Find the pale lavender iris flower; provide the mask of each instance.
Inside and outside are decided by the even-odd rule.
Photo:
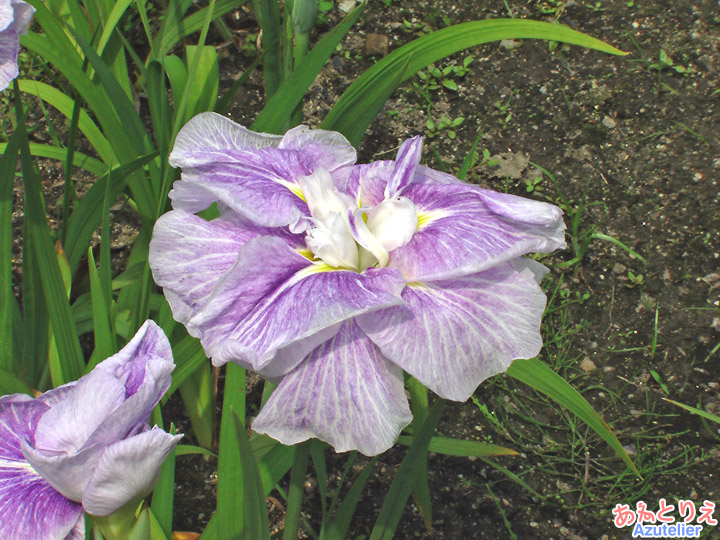
[[[170,164],[183,170],[170,195],[174,209],[157,220],[150,247],[150,266],[176,317],[197,338],[215,365],[233,362],[280,383],[251,426],[288,445],[317,436],[339,451],[356,450],[370,456],[387,450],[412,418],[404,390],[403,369],[445,399],[466,400],[484,379],[507,369],[513,359],[537,356],[542,344],[538,326],[547,300],[537,283],[547,270],[539,263],[522,257],[531,252],[549,252],[565,246],[562,212],[556,206],[470,186],[449,175],[419,165],[422,143],[419,137],[404,142],[395,160],[354,165],[355,152],[339,133],[297,127],[282,136],[253,133],[222,116],[207,112],[192,119],[179,133]],[[194,214],[217,202],[219,217],[209,221]]]
[[[12,80],[16,78],[18,74],[17,60],[19,49],[19,35],[25,33],[35,11],[31,5],[21,0],[0,0],[0,91],[6,89]]]
[[[24,394],[0,396],[0,538],[18,540],[74,540],[84,538],[84,512],[99,516],[110,515],[128,503],[138,501],[152,490],[163,462],[182,436],[171,435],[156,427],[149,429],[148,422],[152,410],[169,387],[174,366],[169,343],[162,330],[149,320],[121,351],[97,365],[91,372],[77,381],[49,391],[34,399]]]

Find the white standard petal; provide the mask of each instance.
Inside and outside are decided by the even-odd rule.
[[[308,231],[306,238],[307,247],[318,257],[331,266],[338,268],[359,269],[359,261],[358,248],[353,237],[349,233],[347,220],[337,213],[332,213],[324,222],[319,222]]]
[[[388,252],[405,245],[411,240],[418,226],[417,212],[414,204],[409,198],[401,197],[397,199],[388,199],[371,209],[367,214],[367,227]]]
[[[358,249],[350,229],[348,218],[348,210],[354,206],[354,199],[336,189],[331,173],[319,167],[312,175],[299,177],[297,181],[301,187],[303,197],[306,201],[311,214],[310,222],[314,225],[308,232],[306,239],[307,246],[315,255],[331,266],[359,270]]]

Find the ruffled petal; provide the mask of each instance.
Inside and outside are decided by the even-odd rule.
[[[378,350],[353,321],[346,321],[333,338],[321,345],[296,369],[284,377],[252,424],[253,431],[266,434],[287,445],[292,445],[312,437],[316,437],[332,445],[338,453],[355,449],[368,456],[382,453],[393,445],[403,427],[409,424],[412,418],[404,391],[402,371],[397,367],[386,361]]]
[[[399,303],[399,294],[405,284],[400,273],[393,269],[371,270],[361,273],[335,269],[325,264],[313,264],[277,238],[261,237],[250,241],[241,248],[237,264],[220,279],[206,308],[188,322],[189,331],[200,336],[206,352],[217,366],[232,361],[268,377],[284,375],[315,347],[335,334],[339,323],[358,314]]]
[[[230,160],[233,152],[279,146],[284,136],[254,132],[215,112],[204,112],[195,116],[183,126],[177,135],[173,149],[169,157],[169,164],[174,167],[192,167],[209,164],[219,161]]]
[[[408,244],[392,251],[388,265],[400,269],[408,281],[445,279],[480,272],[499,264],[532,252],[549,252],[565,246],[564,236],[565,226],[560,208],[550,204],[464,185],[425,183],[412,183],[402,193],[415,203],[418,213],[418,229]]]
[[[204,307],[217,281],[235,263],[241,246],[251,239],[259,236],[272,234],[283,238],[294,247],[303,247],[302,237],[290,233],[283,229],[271,229],[257,226],[236,215],[228,214],[212,221],[208,221],[182,210],[174,210],[163,215],[155,224],[149,251],[149,262],[155,282],[163,288],[175,319],[183,324]]]
[[[106,448],[93,473],[82,496],[83,506],[88,513],[100,516],[110,515],[129,502],[142,498],[149,494],[156,482],[161,465],[180,440],[183,435],[171,435],[156,427],[143,433],[118,442]]]
[[[22,446],[24,440],[32,440],[35,429],[39,420],[48,409],[47,404],[22,395],[0,397],[0,538],[23,540],[36,540],[40,538],[52,540],[75,540],[83,537],[76,534],[78,529],[84,532],[84,523],[78,524],[84,517],[82,506],[69,500],[57,491],[32,468],[23,455]]]
[[[309,213],[296,178],[312,174],[318,168],[334,171],[353,164],[357,155],[346,139],[338,133],[307,129],[304,125],[291,130],[283,137],[265,134],[257,134],[221,116],[211,113],[202,113],[194,118],[181,130],[170,158],[171,165],[183,168],[182,179],[176,183],[169,195],[175,208],[194,213],[204,209],[214,202],[220,202],[259,225],[272,227],[294,225]]]
[[[360,328],[381,348],[383,354],[440,396],[457,401],[465,401],[483,380],[507,369],[514,359],[535,357],[541,349],[540,323],[547,299],[535,280],[541,273],[539,262],[518,260],[491,268],[481,273],[447,280],[410,284],[403,293],[404,306],[390,308],[357,318]]]
[[[236,152],[233,161],[220,162],[183,169],[181,180],[175,182],[169,194],[174,209],[181,209],[195,214],[216,202],[220,202],[260,226],[277,227],[292,224],[309,214],[306,203],[301,199],[301,190],[296,181],[297,177],[311,174],[314,166],[307,167],[300,160],[300,153],[293,151],[268,148],[254,151]]]

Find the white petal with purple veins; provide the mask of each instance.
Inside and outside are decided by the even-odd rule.
[[[251,426],[254,431],[266,434],[290,446],[314,436],[331,444],[337,452],[357,450],[366,455],[376,455],[390,448],[397,438],[402,428],[409,424],[412,418],[404,391],[402,371],[385,360],[373,344],[352,321],[346,321],[334,337],[313,351],[305,362],[283,378]]]
[[[507,369],[514,359],[535,357],[539,352],[542,344],[539,328],[546,301],[545,295],[537,284],[535,271],[520,259],[494,267],[481,273],[442,281],[409,284],[402,295],[405,304],[369,314],[358,318],[358,324],[381,349],[383,354],[440,396],[448,399],[465,401],[483,380]]]
[[[418,228],[410,242],[390,253],[389,266],[399,268],[409,281],[443,279],[475,273],[532,252],[549,252],[565,246],[564,235],[565,227],[560,209],[553,205],[473,187],[449,184],[413,183],[402,193],[413,201],[418,211]]]
[[[169,157],[170,164],[174,167],[194,167],[199,165],[210,164],[226,156],[228,151],[240,151],[279,146],[284,136],[253,132],[223,116],[212,112],[205,112],[195,116],[178,132],[173,149]]]
[[[184,324],[205,305],[218,279],[235,263],[240,247],[252,238],[272,233],[285,238],[291,245],[302,246],[302,238],[284,232],[256,226],[240,218],[227,215],[209,222],[197,216],[181,210],[176,210],[167,213],[158,219],[154,228],[149,253],[149,263],[156,283],[164,289],[176,320]]]
[[[58,492],[31,467],[24,458],[21,447],[24,438],[32,438],[38,421],[49,407],[40,400],[33,400],[26,396],[3,396],[0,402],[0,538],[18,540],[36,540],[41,538],[51,540],[78,540],[84,537],[84,513],[81,505],[69,500]]]
[[[338,323],[361,313],[400,303],[399,295],[404,285],[403,277],[394,269],[372,270],[362,273],[334,269],[324,264],[313,264],[277,238],[261,237],[250,241],[242,247],[239,259],[243,262],[233,267],[218,283],[207,307],[187,324],[200,337],[206,352],[217,365],[233,361],[269,377],[281,376],[294,367],[312,349],[333,335]]]

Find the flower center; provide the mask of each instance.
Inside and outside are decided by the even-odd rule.
[[[361,207],[350,197],[337,189],[329,172],[318,168],[312,175],[297,178],[311,214],[309,221],[311,225],[306,236],[306,244],[313,254],[331,266],[361,271],[371,266],[387,266],[391,251],[409,242],[418,226],[417,212],[414,203],[405,197],[388,198],[373,207]]]

